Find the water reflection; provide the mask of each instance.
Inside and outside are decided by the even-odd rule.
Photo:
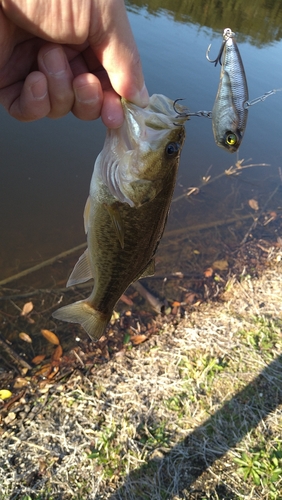
[[[262,46],[282,39],[282,5],[280,0],[255,0],[251,3],[244,0],[223,0],[225,1],[212,0],[208,1],[204,0],[184,0],[175,2],[175,0],[149,0],[145,2],[142,0],[127,0],[126,3],[129,9],[136,11],[144,6],[149,14],[160,15],[164,15],[164,10],[172,16],[175,21],[185,23],[191,23],[203,27],[207,27],[219,32],[225,27],[232,27],[233,31],[240,32],[241,39],[248,38],[250,42],[258,46]]]
[[[94,162],[103,145],[105,130],[100,121],[85,123],[70,115],[60,120],[45,120],[29,124],[18,123],[0,109],[0,159],[2,176],[0,186],[0,280],[85,241],[82,216],[87,195]],[[185,98],[185,104],[193,111],[212,108],[218,85],[220,68],[215,68],[206,61],[205,52],[212,39],[220,45],[223,28],[228,26],[238,33],[237,39],[247,75],[250,100],[273,88],[281,88],[281,50],[282,4],[278,2],[244,2],[144,1],[127,1],[130,22],[141,54],[149,94],[162,93],[174,99]],[[248,163],[271,163],[269,168],[255,167],[246,170],[236,178],[224,177],[203,187],[198,196],[183,198],[172,206],[167,232],[178,229],[186,231],[188,236],[197,225],[224,217],[233,217],[233,213],[251,214],[248,199],[256,197],[261,207],[280,181],[279,169],[282,165],[281,131],[282,97],[281,92],[250,109],[247,128],[239,155]],[[200,186],[204,177],[216,178],[237,161],[237,157],[220,150],[214,143],[210,119],[192,118],[186,125],[187,137],[182,156],[175,196],[180,197],[191,186]],[[195,255],[190,246],[183,257],[172,259],[173,251],[166,240],[159,253],[163,273],[171,266],[187,268],[194,264]],[[201,246],[206,246],[205,259],[210,259],[207,239]],[[193,245],[197,247],[202,236],[198,235]],[[277,209],[277,204],[273,198],[270,209]],[[235,244],[236,238],[231,234],[231,243]],[[53,278],[49,276],[49,286]]]

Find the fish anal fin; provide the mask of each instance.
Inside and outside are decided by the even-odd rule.
[[[70,276],[66,285],[68,287],[73,286],[77,284],[85,282],[89,280],[93,277],[90,265],[88,247],[83,254],[81,256],[75,265],[75,266]]]
[[[108,323],[110,319],[110,316],[107,316],[96,310],[86,301],[79,301],[72,304],[63,307],[57,310],[52,314],[54,318],[65,321],[73,323],[79,323],[86,331],[93,341],[97,341],[103,334]]]
[[[139,278],[139,279],[147,277],[152,276],[155,274],[155,259],[153,258],[149,263],[145,270],[144,270]]]
[[[83,218],[84,216],[84,226],[85,232],[87,235],[88,231],[89,225],[90,205],[90,196],[88,196],[85,206],[84,211]]]
[[[122,250],[124,247],[124,237],[125,231],[123,221],[118,207],[117,204],[115,204],[109,205],[105,204],[105,207],[107,210],[111,219],[112,223],[114,229],[121,246]]]

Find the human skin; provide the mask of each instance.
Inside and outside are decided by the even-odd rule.
[[[144,81],[140,59],[127,16],[123,0],[0,0],[0,102],[13,117],[21,121],[33,121],[44,117],[57,118],[63,116],[71,110],[79,119],[92,120],[101,117],[105,125],[110,128],[119,127],[123,121],[123,114],[120,99],[120,95],[142,107],[148,105],[148,94]]]

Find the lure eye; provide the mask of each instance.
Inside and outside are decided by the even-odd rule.
[[[174,142],[167,144],[166,148],[165,153],[166,151],[167,156],[171,157],[176,156],[179,151],[179,144],[175,142]]]
[[[228,131],[225,135],[225,142],[227,145],[232,146],[236,145],[238,141],[236,134],[230,131]]]

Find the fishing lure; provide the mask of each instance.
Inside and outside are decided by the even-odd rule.
[[[191,112],[186,109],[184,113],[187,118],[194,116],[212,119],[212,126],[214,138],[217,145],[222,148],[231,153],[236,152],[241,144],[246,127],[248,114],[248,108],[260,102],[262,102],[268,97],[282,90],[282,88],[274,89],[267,92],[261,96],[249,101],[248,98],[248,87],[244,68],[239,50],[235,39],[235,35],[229,27],[223,30],[223,41],[217,58],[212,61],[209,57],[211,43],[206,52],[206,57],[208,61],[217,65],[218,63],[222,66],[220,76],[220,81],[212,111],[206,111],[202,110],[195,112]]]
[[[212,112],[212,126],[214,137],[216,144],[231,153],[236,152],[242,141],[247,122],[248,108],[246,104],[248,101],[248,87],[244,68],[239,50],[235,39],[235,35],[229,27],[223,30],[223,41],[217,58],[214,60],[209,59],[210,44],[207,50],[206,56],[209,62],[221,64],[220,82]]]

